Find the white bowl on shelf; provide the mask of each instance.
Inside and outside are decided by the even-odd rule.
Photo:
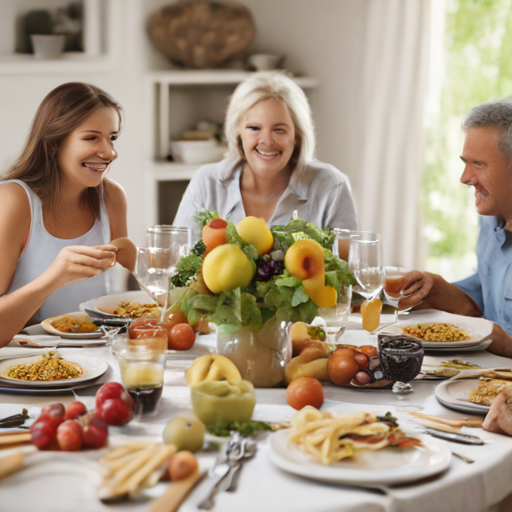
[[[170,146],[170,151],[175,161],[190,164],[203,164],[218,161],[222,159],[226,150],[225,146],[219,145],[215,139],[211,139],[207,140],[181,140],[171,141]]]

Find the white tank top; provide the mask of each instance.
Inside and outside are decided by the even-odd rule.
[[[41,199],[25,182],[18,180],[0,181],[0,186],[7,183],[16,183],[24,188],[28,196],[31,210],[31,225],[28,243],[18,262],[11,287],[8,293],[12,293],[32,281],[49,268],[61,250],[68,246],[76,245],[93,246],[105,244],[110,242],[110,225],[107,211],[103,199],[101,203],[101,214],[89,231],[80,237],[73,239],[59,239],[48,233],[44,225]],[[69,284],[58,289],[45,301],[33,317],[32,321],[40,322],[46,319],[58,315],[78,311],[80,303],[109,294],[108,280],[105,271],[97,276],[78,283]]]

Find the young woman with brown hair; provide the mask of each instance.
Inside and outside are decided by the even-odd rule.
[[[119,185],[105,177],[112,162],[118,157],[113,145],[121,130],[121,106],[101,89],[82,83],[67,83],[56,88],[46,96],[37,111],[25,146],[19,158],[0,182],[0,346],[4,345],[28,323],[39,322],[49,317],[78,310],[79,303],[108,293],[107,281],[104,272],[118,261],[128,267],[132,265],[130,255],[118,250],[119,243],[109,241],[127,236],[126,212],[127,208],[125,193]]]

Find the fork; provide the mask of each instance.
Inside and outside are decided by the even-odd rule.
[[[240,460],[244,458],[245,454],[245,445],[240,438],[240,434],[237,432],[236,434],[232,434],[226,453],[227,457],[225,462],[221,463],[227,465],[228,469],[220,479],[215,483],[207,497],[200,503],[198,505],[198,509],[209,510],[214,507],[214,497],[220,492],[228,490],[231,486],[234,477],[240,467]]]

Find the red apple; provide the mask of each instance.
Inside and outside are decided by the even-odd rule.
[[[109,425],[117,426],[121,426],[127,423],[132,419],[134,412],[123,400],[116,398],[112,399],[109,399],[105,401],[101,409],[101,413],[100,418]]]
[[[91,448],[99,448],[103,446],[108,436],[108,425],[102,420],[96,417],[93,413],[89,413],[79,419],[79,421],[82,427],[84,445]]]
[[[66,406],[65,412],[65,416],[66,420],[75,419],[86,414],[87,410],[85,406],[82,402],[77,401],[71,403]]]
[[[96,410],[95,415],[109,425],[114,425],[119,426],[128,423],[132,418],[136,408],[135,402],[129,394],[125,387],[119,383],[115,382],[109,382],[101,387],[96,394],[95,404]]]
[[[47,405],[43,407],[41,411],[41,415],[46,415],[55,416],[63,418],[65,417],[66,413],[64,405],[61,403],[53,403]]]
[[[58,424],[50,415],[42,415],[30,426],[31,442],[39,449],[47,448],[55,441]]]
[[[77,451],[82,447],[83,441],[81,424],[76,420],[67,420],[57,428],[57,439],[60,449],[64,451]]]

